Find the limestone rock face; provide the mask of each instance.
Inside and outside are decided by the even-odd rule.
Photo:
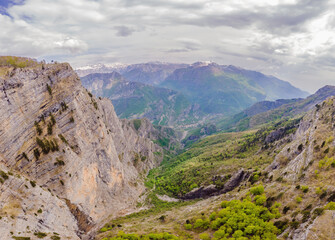
[[[51,193],[49,191],[38,186],[33,187],[31,183],[23,178],[21,175],[13,174],[12,176],[8,174],[8,179],[4,181],[4,183],[0,185],[1,196],[0,194],[0,212],[1,216],[0,225],[0,233],[1,239],[12,239],[12,236],[19,237],[30,237],[35,240],[33,233],[39,233],[37,232],[48,234],[49,237],[54,236],[58,236],[62,239],[80,239],[76,234],[79,232],[77,221],[68,209],[66,203]],[[5,169],[1,167],[2,171]]]
[[[49,190],[61,200],[66,206],[63,210],[64,214],[72,213],[77,222],[78,233],[84,233],[90,230],[95,223],[102,220],[110,214],[115,215],[129,211],[136,203],[137,198],[144,191],[143,178],[149,169],[155,166],[159,163],[162,154],[154,154],[154,152],[162,152],[161,148],[148,139],[139,135],[136,130],[118,119],[110,101],[106,99],[98,99],[93,96],[82,87],[79,79],[69,64],[45,64],[29,68],[15,69],[9,69],[10,74],[0,77],[0,162],[10,170],[18,173],[29,180],[36,181],[37,185]]]

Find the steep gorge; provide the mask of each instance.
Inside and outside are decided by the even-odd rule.
[[[66,239],[74,239],[75,234],[80,237],[88,231],[99,221],[110,214],[114,216],[130,211],[134,207],[139,196],[145,189],[142,181],[148,170],[157,165],[161,160],[161,154],[153,154],[163,150],[147,138],[139,136],[133,125],[127,121],[120,121],[115,114],[113,106],[109,100],[95,98],[81,86],[80,80],[69,64],[49,64],[37,63],[32,66],[23,68],[5,66],[1,67],[0,86],[1,111],[0,118],[0,169],[11,174],[1,186],[2,193],[0,197],[0,214],[2,218],[0,232],[2,236],[26,236],[34,238],[34,233],[41,232],[48,234],[56,232]],[[12,197],[17,203],[15,208],[16,214],[12,216],[6,207]],[[61,221],[64,229],[59,231],[54,221]],[[32,207],[30,200],[41,206]],[[41,208],[42,214],[35,214]],[[24,223],[18,219],[26,219]],[[28,200],[31,204],[25,205]],[[48,207],[52,203],[54,207]]]

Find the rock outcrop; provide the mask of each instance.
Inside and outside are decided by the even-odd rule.
[[[186,194],[182,197],[182,199],[187,200],[201,198],[206,198],[217,195],[223,194],[228,192],[231,191],[237,187],[244,181],[248,179],[251,173],[242,169],[241,169],[232,176],[223,186],[219,188],[219,187],[213,184],[207,186],[196,188]]]
[[[34,67],[21,68],[5,67],[5,74],[0,75],[0,163],[10,170],[36,183],[39,188],[50,190],[43,194],[54,195],[55,200],[54,204],[58,204],[57,213],[68,227],[69,234],[74,228],[79,236],[90,230],[95,223],[100,221],[110,214],[114,216],[128,211],[135,206],[138,196],[144,191],[143,178],[148,170],[160,163],[162,154],[153,154],[163,150],[147,138],[141,136],[124,121],[120,121],[115,114],[113,106],[108,99],[98,99],[93,96],[82,87],[79,78],[68,64],[46,64],[36,63]],[[0,207],[4,208],[6,199],[1,194]],[[55,231],[54,225],[49,223],[47,232]],[[33,233],[39,230],[32,224],[29,231]],[[19,191],[13,185],[13,191]],[[45,199],[41,194],[41,203]],[[77,225],[72,225],[75,218]],[[9,222],[17,221],[9,218]],[[44,217],[40,217],[44,223]]]

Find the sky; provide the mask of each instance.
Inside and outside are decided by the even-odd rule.
[[[120,62],[125,63],[137,63],[153,61],[191,63],[199,61],[212,61],[220,64],[237,66],[275,76],[311,93],[326,84],[335,85],[335,0],[181,0],[7,0],[0,0],[0,55],[8,55],[25,56],[50,61],[69,62],[74,68],[91,64]]]

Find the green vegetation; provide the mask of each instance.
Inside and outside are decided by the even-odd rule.
[[[9,67],[20,68],[31,67],[39,65],[40,63],[32,59],[28,58],[19,57],[11,56],[4,56],[0,57],[0,67]]]
[[[170,156],[166,154],[163,162],[159,168],[151,170],[148,176],[148,180],[154,183],[156,187],[155,192],[172,196],[180,196],[185,194],[195,188],[203,185],[216,184],[219,188],[229,179],[225,178],[223,182],[212,180],[213,176],[227,175],[227,172],[232,173],[242,168],[247,169],[256,166],[261,169],[269,164],[273,159],[273,148],[271,144],[264,144],[266,136],[277,129],[288,123],[283,123],[256,131],[233,133],[222,133],[207,137],[197,142],[192,144],[190,148],[184,152],[176,156]],[[260,173],[253,175],[251,180],[253,183],[260,180]]]
[[[43,238],[47,236],[47,234],[43,232],[37,232],[33,234],[38,238]]]
[[[62,134],[59,134],[58,136],[61,140],[61,141],[67,145],[69,145],[69,143],[68,142]]]
[[[279,230],[271,220],[280,217],[278,209],[278,204],[268,208],[256,203],[249,197],[241,201],[239,200],[225,201],[221,203],[221,209],[213,212],[207,218],[203,213],[201,218],[193,218],[185,222],[184,227],[186,231],[191,231],[199,234],[200,239],[209,239],[212,234],[215,239],[239,239],[243,240],[254,239],[277,239],[277,235],[284,226],[279,224],[281,228]],[[166,233],[133,234],[126,234],[121,231],[116,235],[117,236],[102,238],[106,240],[123,239],[185,239],[182,237],[178,237],[174,235],[166,235]],[[112,230],[116,227],[116,224],[108,224],[99,231],[103,233]],[[177,230],[175,231],[179,232],[182,230]]]
[[[46,87],[47,85],[47,89],[50,96],[52,96],[52,89],[51,88],[47,83]]]
[[[130,234],[125,234],[124,232],[120,231],[117,235],[116,237],[109,238],[105,238],[102,240],[119,240],[123,239],[134,240],[168,240],[170,239],[175,240],[179,240],[180,238],[168,233],[152,233],[144,235]]]
[[[34,126],[35,124],[36,131],[38,135],[41,135],[42,134],[42,130],[40,126],[39,127],[39,123],[35,121]]]
[[[7,173],[3,172],[5,171],[0,170],[0,182],[3,183],[9,178]]]
[[[30,181],[30,183],[32,187],[36,187],[36,182],[34,181]]]
[[[36,159],[37,160],[38,160],[40,156],[40,152],[38,148],[35,148],[33,152]]]
[[[29,237],[24,237],[16,236],[12,236],[13,239],[18,240],[31,240],[31,238]]]
[[[133,122],[134,127],[136,131],[141,127],[141,119],[134,119]]]
[[[36,141],[37,145],[41,148],[43,153],[46,154],[47,154],[51,151],[54,152],[59,150],[59,147],[56,139],[49,140],[45,138],[42,141],[40,138],[36,137]]]

